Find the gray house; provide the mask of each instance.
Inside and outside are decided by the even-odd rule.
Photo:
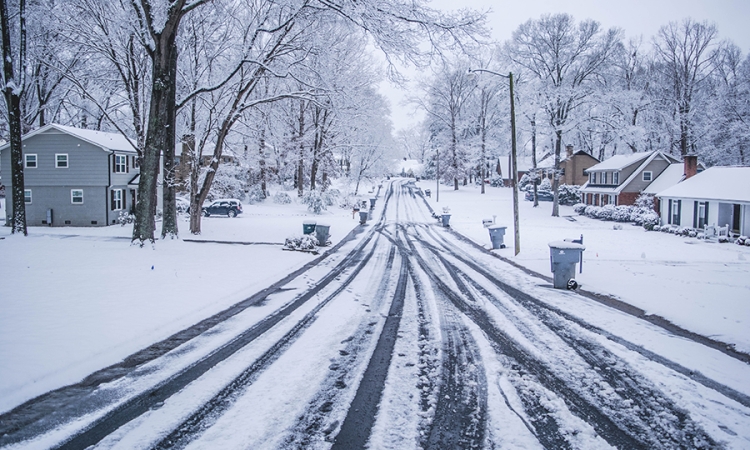
[[[22,138],[27,224],[31,226],[103,226],[116,223],[120,213],[130,211],[136,202],[138,169],[137,152],[122,134],[104,132],[50,124],[28,134]],[[12,196],[10,169],[10,144],[0,145],[0,176],[6,181],[6,223],[10,223]]]
[[[642,153],[635,153],[627,155],[616,155],[598,164],[592,166],[586,170],[589,180],[581,188],[581,202],[589,205],[603,206],[608,204],[621,205],[632,205],[641,193],[672,164],[679,162],[675,158],[659,151]]]

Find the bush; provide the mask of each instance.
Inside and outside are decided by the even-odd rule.
[[[619,205],[614,208],[614,211],[612,216],[612,220],[619,222],[627,222],[631,221],[631,212],[632,208],[628,206],[624,205]]]
[[[564,184],[559,186],[558,191],[558,201],[560,205],[568,205],[570,206],[578,204],[580,200],[580,187],[575,185],[566,185]]]
[[[260,185],[254,185],[250,186],[246,195],[246,199],[248,203],[252,204],[264,201],[266,197],[262,190]]]
[[[321,214],[323,210],[327,210],[327,205],[321,192],[317,190],[310,190],[305,193],[302,198],[302,202],[308,206],[308,210],[316,214]]]
[[[551,182],[548,177],[547,179],[545,176],[544,180],[543,178],[539,184],[539,185],[538,189],[541,190],[546,191],[550,191],[552,190],[552,186]]]
[[[273,202],[277,204],[290,204],[292,201],[292,199],[287,193],[283,192],[277,192],[273,197]]]
[[[490,186],[495,187],[504,187],[504,182],[502,177],[498,175],[493,175],[489,180],[489,182]]]
[[[654,230],[656,226],[658,226],[660,222],[659,216],[654,212],[649,213],[651,214],[643,214],[641,217],[641,223],[644,228],[648,231]],[[661,227],[661,231],[663,231],[665,227]]]
[[[528,174],[524,174],[518,181],[518,188],[522,191],[526,189],[526,187],[532,183],[532,179]]]
[[[602,208],[598,206],[591,205],[587,205],[584,211],[585,215],[592,218],[599,219],[600,217],[600,212]]]
[[[583,203],[579,203],[575,205],[574,206],[574,210],[577,214],[582,215],[584,215],[587,207],[587,205]]]
[[[614,205],[609,204],[602,207],[599,213],[599,218],[603,220],[609,221],[613,220],[613,218],[615,210],[615,205]]]
[[[289,249],[294,250],[315,250],[318,242],[315,236],[309,235],[305,235],[301,236],[294,236],[286,238],[284,246]]]
[[[341,194],[338,189],[329,189],[321,193],[321,195],[327,207],[328,206],[332,206],[338,203],[338,199],[340,198]]]
[[[120,211],[117,221],[121,226],[125,226],[126,224],[130,224],[134,223],[135,219],[135,216],[125,211]]]

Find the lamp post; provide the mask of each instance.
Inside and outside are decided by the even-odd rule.
[[[498,76],[509,79],[510,100],[511,140],[512,145],[511,152],[511,175],[513,194],[513,202],[515,250],[515,256],[520,252],[520,240],[519,219],[518,206],[517,175],[517,159],[516,136],[515,116],[514,95],[514,82],[512,71],[507,75],[501,74],[490,70],[482,69],[468,69],[468,73],[485,72]]]

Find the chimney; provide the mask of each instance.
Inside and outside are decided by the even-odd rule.
[[[685,180],[697,174],[697,155],[686,155],[683,157],[684,163],[684,172]]]
[[[567,145],[566,146],[566,150],[567,158],[571,158],[573,154],[573,145],[569,144]]]

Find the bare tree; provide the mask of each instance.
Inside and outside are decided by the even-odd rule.
[[[602,33],[597,22],[589,20],[576,24],[572,16],[565,14],[543,15],[539,20],[530,20],[522,25],[514,32],[512,40],[507,48],[508,55],[514,63],[526,69],[547,85],[544,109],[550,124],[556,131],[554,166],[555,172],[552,185],[554,196],[552,216],[559,216],[558,191],[560,172],[560,158],[563,133],[567,130],[572,112],[581,106],[594,91],[600,73],[609,63],[620,41],[620,31],[614,28]]]
[[[677,143],[681,156],[696,151],[696,139],[693,122],[695,111],[694,105],[700,86],[706,83],[714,67],[714,61],[716,57],[714,46],[718,32],[714,25],[710,25],[706,22],[696,22],[691,19],[687,19],[680,23],[673,22],[661,28],[655,41],[656,58],[661,62],[660,68],[671,87],[671,95],[670,102],[678,115],[679,129]]]

